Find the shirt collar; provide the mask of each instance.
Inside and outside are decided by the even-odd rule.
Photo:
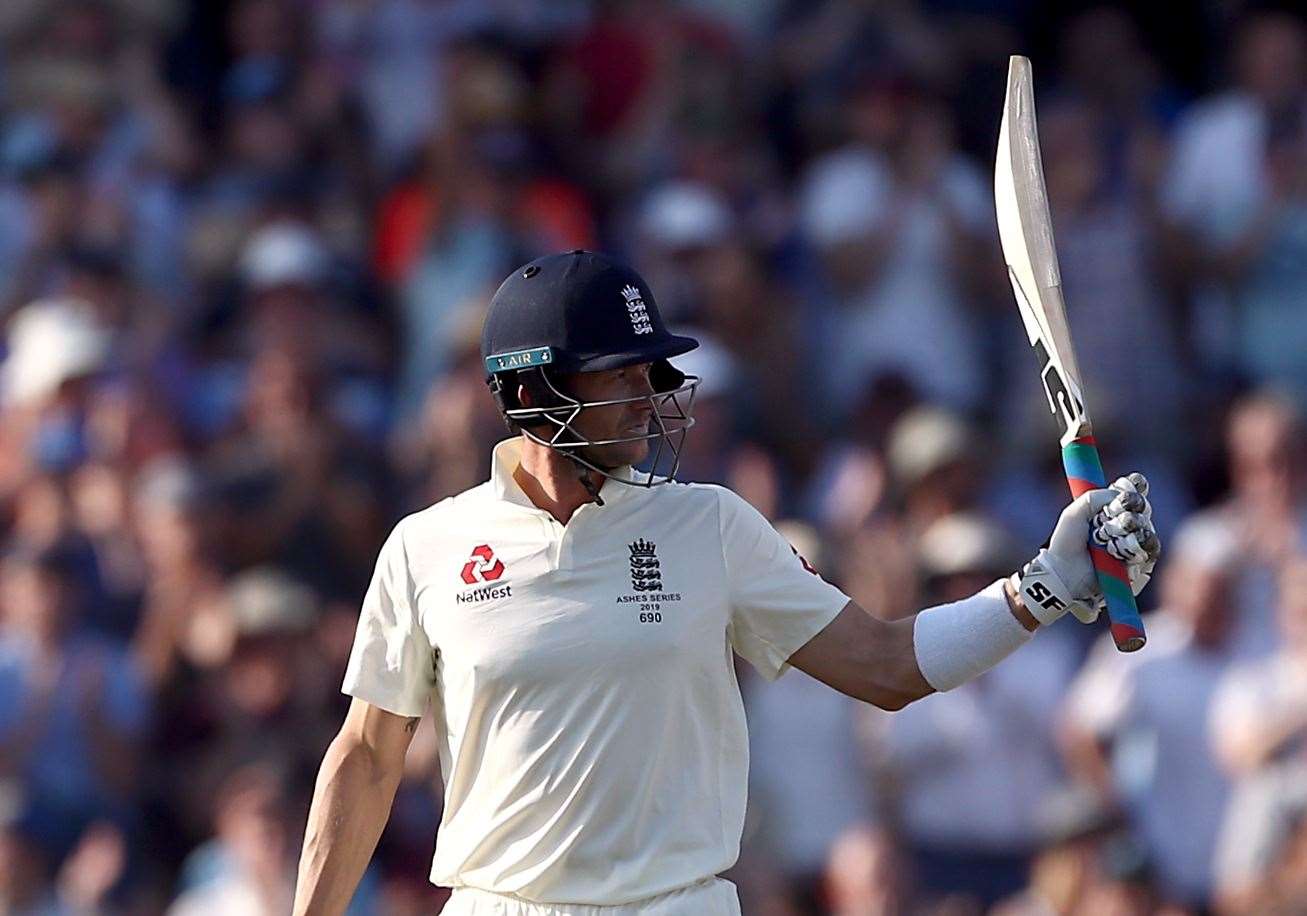
[[[514,478],[514,474],[521,461],[521,438],[514,436],[497,443],[492,452],[491,481],[494,494],[498,499],[538,511],[543,511],[532,502]],[[599,493],[606,504],[624,498],[633,486],[603,478]],[[620,475],[630,476],[633,472],[631,466],[625,466],[614,471]]]

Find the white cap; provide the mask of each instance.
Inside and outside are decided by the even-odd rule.
[[[656,189],[645,202],[639,219],[640,231],[648,238],[660,246],[674,249],[706,246],[720,242],[731,232],[734,220],[731,211],[722,196],[714,189],[702,183],[689,181],[671,181]]]
[[[967,456],[971,447],[972,434],[966,423],[950,411],[936,407],[919,407],[911,410],[897,421],[892,428],[887,449],[887,459],[894,477],[903,485],[911,485],[944,466]]]
[[[799,207],[799,224],[802,231],[812,243],[820,247],[831,246],[863,238],[881,225],[888,206],[890,183],[885,166],[873,152],[857,150],[836,153],[825,157],[814,165],[805,180]]]
[[[918,544],[918,561],[927,575],[944,576],[972,572],[1004,571],[1015,567],[1017,562],[1015,547],[1008,533],[1001,525],[983,516],[972,513],[956,513],[934,521],[920,537]]]
[[[227,596],[233,620],[240,636],[254,636],[305,631],[311,627],[316,615],[316,599],[311,589],[275,567],[257,567],[238,574],[228,587]]]
[[[8,355],[0,372],[0,382],[6,402],[11,404],[26,403],[43,399],[56,392],[65,381],[91,373],[103,367],[109,357],[111,334],[99,321],[92,306],[83,300],[69,297],[36,301],[20,309],[11,320],[7,334]]]
[[[240,270],[242,278],[247,285],[255,289],[265,289],[285,285],[315,285],[322,280],[326,273],[328,258],[326,251],[315,232],[301,223],[281,222],[266,226],[256,232],[247,243],[241,256]]]

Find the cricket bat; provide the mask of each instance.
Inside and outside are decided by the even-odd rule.
[[[1063,465],[1073,496],[1107,485],[1083,396],[1081,376],[1070,339],[1037,134],[1030,59],[1013,55],[1010,61],[995,169],[995,199],[1001,244],[1017,304],[1031,345],[1036,355],[1049,406],[1063,431],[1061,437]],[[1119,651],[1132,652],[1144,647],[1146,637],[1124,564],[1090,541],[1090,553],[1106,603],[1112,636]]]

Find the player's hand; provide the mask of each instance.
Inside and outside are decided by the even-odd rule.
[[[1061,513],[1048,545],[1019,574],[1018,590],[1031,613],[1043,624],[1051,623],[1069,610],[1083,623],[1093,623],[1105,605],[1087,547],[1090,537],[1126,565],[1133,593],[1138,594],[1147,582],[1160,552],[1160,544],[1151,521],[1152,509],[1147,500],[1148,485],[1143,475],[1137,473],[1118,479],[1109,487],[1084,493]]]
[[[1095,542],[1103,546],[1108,553],[1126,565],[1133,594],[1137,596],[1148,583],[1160,553],[1161,545],[1152,522],[1152,508],[1147,499],[1148,483],[1144,475],[1136,472],[1116,480],[1109,487],[1117,493],[1112,502],[1097,514],[1092,521],[1092,536]]]

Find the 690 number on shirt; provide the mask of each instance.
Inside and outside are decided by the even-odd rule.
[[[661,624],[663,620],[661,612],[661,605],[657,602],[648,602],[640,605],[639,622],[643,624]]]

